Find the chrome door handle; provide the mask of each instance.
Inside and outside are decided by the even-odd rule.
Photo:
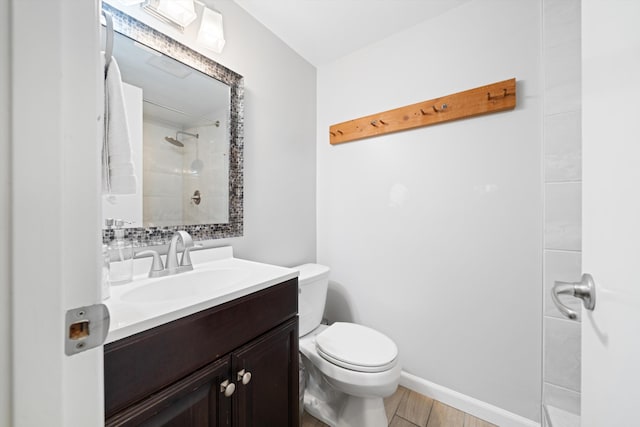
[[[586,310],[594,310],[595,306],[595,285],[592,276],[586,273],[582,275],[580,282],[571,282],[555,281],[551,294],[553,302],[561,313],[570,319],[575,320],[577,317],[577,313],[566,306],[559,300],[559,295],[570,295],[581,299]]]

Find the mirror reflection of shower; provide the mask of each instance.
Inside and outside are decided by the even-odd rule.
[[[224,109],[193,114],[187,113],[192,104],[168,106],[160,99],[151,100],[143,97],[144,154],[143,221],[147,226],[154,226],[180,224],[206,224],[211,220],[216,223],[228,223],[229,213],[228,197],[229,179],[229,140],[228,129],[225,125],[230,119],[220,119],[228,112]],[[194,189],[200,190],[200,204],[193,199]]]
[[[187,132],[181,131],[177,131],[176,134],[175,138],[169,137],[165,137],[165,140],[170,143],[178,147],[184,147],[184,143],[179,140],[179,136],[180,134],[189,136],[197,138],[196,139],[196,141],[199,137],[199,134],[195,134]]]
[[[233,210],[228,207],[235,196],[229,192],[239,181],[231,181],[239,165],[230,163],[228,154],[239,138],[230,131],[238,126],[242,111],[230,103],[238,101],[238,92],[232,90],[239,77],[213,62],[192,57],[172,41],[161,50],[180,52],[177,59],[140,44],[144,40],[151,40],[151,31],[121,20],[120,26],[135,35],[132,39],[117,31],[114,35],[114,56],[117,60],[123,82],[127,118],[137,168],[140,172],[138,192],[135,197],[118,199],[118,206],[103,200],[103,212],[115,208],[103,217],[121,218],[134,218],[145,227],[157,227],[204,224],[228,224]],[[201,192],[202,202],[198,206],[191,198],[196,188]],[[176,131],[198,134],[198,138],[182,133]]]
[[[203,170],[204,165],[203,161],[199,159],[199,153],[198,138],[196,138],[196,157],[192,162],[190,166],[191,173],[198,174]]]

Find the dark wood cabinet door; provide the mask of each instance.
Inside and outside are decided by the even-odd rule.
[[[226,357],[203,368],[152,396],[118,413],[106,420],[106,426],[126,426],[201,427],[231,426],[231,400],[233,396],[227,397],[220,391],[220,384],[226,380],[231,380],[229,358]]]
[[[204,366],[223,357],[227,357],[230,353],[296,316],[298,288],[296,278],[223,304],[165,324],[106,345],[104,359],[105,403],[106,418],[110,418],[130,406],[159,392],[185,378]]]
[[[298,323],[296,317],[232,353],[232,374],[236,383],[236,394],[233,401],[234,427],[299,427],[298,398],[299,394],[298,371]],[[237,373],[243,370],[251,375],[251,380],[245,385]]]

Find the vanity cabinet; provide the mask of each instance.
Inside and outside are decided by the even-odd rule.
[[[106,345],[104,357],[106,426],[228,426],[299,427],[297,278],[285,282]]]

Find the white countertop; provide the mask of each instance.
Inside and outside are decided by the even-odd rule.
[[[134,266],[134,279],[131,283],[111,287],[111,297],[104,301],[108,308],[111,319],[106,344],[218,305],[269,287],[298,276],[298,270],[234,258],[231,246],[194,251],[190,254],[195,270],[175,275],[151,279],[147,278],[151,258],[136,259]],[[201,285],[206,281],[207,286]]]

